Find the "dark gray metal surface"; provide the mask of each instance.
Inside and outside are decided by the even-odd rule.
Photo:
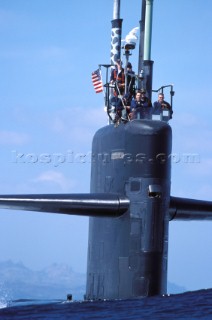
[[[135,120],[125,125],[121,125],[117,128],[110,126],[100,129],[96,134],[93,141],[93,158],[91,176],[91,192],[120,193],[130,199],[130,210],[120,218],[114,219],[109,219],[90,218],[89,227],[89,240],[86,299],[111,299],[140,297],[166,293],[167,265],[167,256],[170,183],[170,160],[168,156],[171,152],[171,127],[163,121]]]
[[[194,221],[195,220],[212,220],[212,202],[210,201],[197,200],[193,199],[188,199],[176,197],[171,197],[170,200],[170,207],[169,211],[170,215],[170,220],[186,220],[184,221],[190,220]]]
[[[73,215],[92,216],[111,217],[116,217],[121,215],[127,211],[129,207],[129,200],[125,197],[115,194],[64,194],[56,195],[58,194],[41,195],[37,194],[33,195],[27,194],[29,195],[0,195],[0,208],[33,211],[46,212],[66,214]]]

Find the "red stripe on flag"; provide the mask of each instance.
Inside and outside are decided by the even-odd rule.
[[[99,69],[95,70],[97,71],[92,72],[92,82],[96,93],[104,92],[103,91],[103,86],[101,74]]]

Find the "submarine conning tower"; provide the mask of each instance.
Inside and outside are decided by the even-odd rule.
[[[89,218],[89,234],[88,253],[86,299],[110,299],[143,297],[166,293],[167,271],[169,205],[170,197],[170,182],[171,160],[170,161],[172,135],[170,126],[165,121],[139,120],[133,120],[125,124],[121,124],[116,128],[112,125],[101,128],[94,136],[92,148],[91,183],[91,192],[100,193],[117,193],[130,199],[130,209],[122,216],[118,218]]]

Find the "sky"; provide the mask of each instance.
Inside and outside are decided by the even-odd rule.
[[[113,1],[31,0],[0,0],[0,63],[1,67],[0,88],[0,194],[52,193],[80,193],[89,192],[90,180],[90,164],[88,158],[80,156],[90,154],[93,134],[101,127],[107,125],[107,116],[104,110],[103,94],[96,94],[91,84],[91,74],[101,63],[110,63],[110,51],[111,23],[113,11]],[[173,133],[171,195],[182,197],[211,200],[212,188],[211,102],[212,82],[211,78],[212,70],[212,4],[211,0],[154,0],[151,58],[154,62],[153,79],[153,89],[157,89],[163,85],[173,84],[175,92],[173,105],[174,113],[170,123]],[[0,210],[0,261],[10,260],[23,263],[32,270],[39,270],[55,262],[69,265],[77,272],[86,272],[88,227],[88,218],[44,213]],[[212,221],[199,222],[170,222],[169,233],[169,251],[168,280],[191,290],[212,287],[211,265],[212,259]],[[141,0],[121,0],[121,16],[123,23],[122,37],[139,24],[141,13]],[[136,73],[138,62],[138,45],[130,58]],[[50,160],[47,164],[42,162],[42,154],[48,154]],[[192,163],[185,160],[187,154],[194,154]],[[165,98],[169,101],[169,91]],[[73,161],[69,161],[71,154]]]

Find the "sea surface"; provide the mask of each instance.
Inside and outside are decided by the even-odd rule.
[[[0,319],[6,320],[15,319],[17,320],[46,319],[116,319],[124,320],[122,319],[169,319],[212,319],[212,289],[206,289],[208,290],[203,290],[188,292],[182,294],[161,296],[148,298],[128,300],[98,301],[77,301],[47,300],[22,300],[8,301],[0,300]]]

